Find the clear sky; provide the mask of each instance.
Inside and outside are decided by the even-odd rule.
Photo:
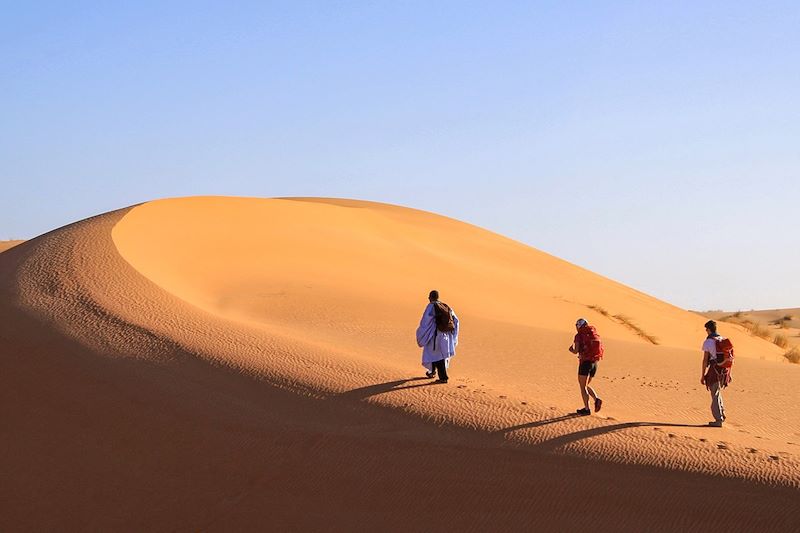
[[[583,2],[359,2],[330,0],[321,2],[3,2],[0,23],[0,239],[27,238],[92,215],[154,198],[212,194],[246,196],[333,196],[383,201],[439,212],[502,233],[687,309],[800,307],[800,3],[795,1]]]

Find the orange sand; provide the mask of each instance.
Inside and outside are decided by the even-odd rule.
[[[709,421],[708,392],[698,383],[703,318],[483,229],[432,214],[393,206],[348,200],[193,198],[152,202],[85,220],[23,243],[0,254],[0,382],[3,428],[0,494],[0,530],[421,530],[577,529],[638,530],[704,528],[798,530],[800,415],[795,407],[800,367],[783,363],[782,349],[725,323],[721,332],[734,338],[738,356],[734,382],[725,394],[730,423],[723,429],[694,427]],[[432,287],[458,312],[463,331],[448,386],[424,380],[413,333]],[[578,315],[596,324],[608,347],[595,384],[606,402],[600,415],[584,418],[564,417],[579,406],[575,357],[567,352]],[[708,513],[710,501],[729,501],[727,513]]]
[[[739,324],[745,327],[749,324],[757,324],[763,326],[766,340],[774,340],[781,337],[785,339],[788,349],[800,345],[800,308],[788,308],[784,309],[756,310],[732,312],[716,311],[707,311],[702,314],[716,320],[722,320],[730,323]]]
[[[0,253],[17,245],[23,242],[25,242],[21,240],[9,240],[5,241],[0,241]]]

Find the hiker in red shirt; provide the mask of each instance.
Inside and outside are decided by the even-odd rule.
[[[578,354],[579,363],[578,372],[578,380],[584,407],[576,411],[577,415],[585,416],[590,415],[589,401],[590,397],[594,399],[595,412],[599,412],[604,402],[597,395],[594,389],[589,386],[597,371],[597,363],[603,356],[604,348],[601,340],[594,326],[590,326],[585,319],[579,318],[575,325],[577,331],[573,344],[569,347],[569,351],[574,354]]]

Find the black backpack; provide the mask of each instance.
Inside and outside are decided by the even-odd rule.
[[[455,325],[452,314],[451,308],[446,304],[437,300],[435,303],[433,301],[435,322],[438,331],[447,332],[451,332],[455,330]]]

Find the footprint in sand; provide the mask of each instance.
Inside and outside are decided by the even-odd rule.
[[[668,436],[671,438],[675,438],[676,436],[676,434],[672,433],[668,433]]]
[[[703,438],[700,438],[699,441],[702,442],[707,442],[707,439]]]
[[[458,385],[457,388],[466,388],[466,385]]]
[[[718,449],[725,450],[729,449],[728,448],[726,444],[725,444],[719,443],[721,444],[717,444]]]
[[[772,455],[768,457],[770,458],[770,460],[774,461],[778,461],[781,459],[778,456]]]
[[[757,453],[758,451],[757,449],[753,448],[748,448],[748,452],[751,453]]]
[[[503,395],[499,396],[500,399],[506,399],[507,397]]]
[[[527,405],[527,402],[523,402],[525,401],[521,402],[522,405]]]

